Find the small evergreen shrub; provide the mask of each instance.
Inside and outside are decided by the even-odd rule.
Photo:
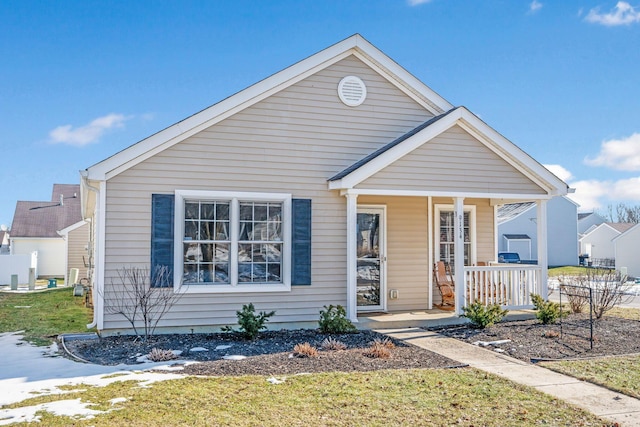
[[[503,310],[499,304],[484,305],[480,301],[476,301],[462,309],[464,313],[460,317],[465,317],[469,319],[473,325],[481,329],[485,328],[501,321],[504,316],[508,313],[508,310]]]
[[[566,315],[566,313],[562,311],[560,304],[555,302],[549,301],[545,301],[540,295],[531,293],[531,299],[534,305],[534,310],[536,310],[536,315],[537,319],[541,321],[542,324],[553,324],[557,322],[557,320]]]
[[[328,351],[337,351],[344,350],[348,347],[344,343],[331,337],[328,337],[322,342],[321,347],[323,350]]]
[[[244,337],[250,340],[254,340],[258,336],[260,331],[266,329],[265,323],[267,322],[269,318],[276,314],[274,310],[268,313],[263,311],[257,314],[255,312],[255,308],[252,302],[251,304],[243,305],[242,310],[236,312],[237,315],[240,332]],[[234,332],[233,328],[229,326],[226,326],[221,329],[226,332]]]
[[[357,329],[353,324],[346,316],[346,311],[343,306],[339,305],[335,306],[329,304],[329,307],[324,306],[324,310],[320,310],[319,328],[322,333],[329,334],[351,333],[356,331]]]
[[[294,346],[293,355],[296,357],[305,358],[310,357],[314,357],[318,355],[318,350],[307,342],[301,344],[297,344]]]

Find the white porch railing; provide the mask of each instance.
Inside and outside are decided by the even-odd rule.
[[[529,296],[533,293],[542,295],[543,289],[541,281],[541,267],[534,265],[513,265],[502,264],[489,266],[464,266],[465,305],[478,300],[485,304],[499,304],[507,309],[521,309],[534,307]]]

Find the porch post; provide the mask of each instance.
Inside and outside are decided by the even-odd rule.
[[[538,266],[541,267],[541,274],[540,278],[541,282],[541,295],[544,299],[548,299],[548,285],[547,281],[548,271],[547,244],[548,246],[547,235],[547,200],[537,200],[536,203],[537,227],[537,254]]]
[[[357,226],[357,194],[346,193],[347,207],[346,217],[347,223],[346,231],[347,233],[347,305],[346,309],[348,318],[353,322],[357,322],[357,303],[356,299],[357,287],[357,244],[356,240]]]
[[[454,273],[455,293],[455,314],[459,315],[463,313],[462,309],[464,302],[465,287],[464,278],[464,198],[460,197],[454,197],[454,259],[455,269]]]

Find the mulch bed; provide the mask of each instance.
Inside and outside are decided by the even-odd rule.
[[[441,368],[460,366],[458,362],[397,340],[392,340],[395,345],[388,358],[371,358],[364,353],[374,340],[385,339],[383,335],[370,331],[330,336],[347,345],[347,350],[333,351],[321,350],[322,343],[328,336],[316,330],[284,330],[263,332],[255,341],[248,341],[235,334],[156,335],[145,342],[130,336],[105,337],[98,340],[67,341],[66,346],[74,354],[90,362],[104,365],[135,364],[138,357],[148,353],[154,348],[183,351],[180,359],[169,363],[185,364],[184,373],[198,375],[275,375],[339,371],[340,372],[369,371],[384,369]],[[468,342],[510,340],[504,344],[488,347],[522,360],[579,358],[640,353],[640,321],[611,317],[605,317],[594,324],[594,347],[590,349],[588,316],[572,315],[562,322],[562,334],[560,325],[542,325],[536,320],[502,322],[482,330],[468,326],[450,327],[436,330],[441,334]],[[293,346],[306,342],[320,350],[317,356],[302,358],[293,356]],[[224,360],[223,356],[246,355],[244,360]],[[200,346],[207,351],[189,351]],[[187,364],[184,361],[197,361],[201,363]]]

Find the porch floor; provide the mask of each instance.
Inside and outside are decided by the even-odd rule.
[[[423,310],[396,312],[359,313],[358,316],[357,328],[362,330],[373,329],[401,328],[416,327],[426,328],[456,325],[460,325],[468,323],[468,319],[456,316],[454,312],[437,309]],[[511,310],[507,315],[504,320],[510,321],[531,319],[535,318],[535,314],[533,310]]]

